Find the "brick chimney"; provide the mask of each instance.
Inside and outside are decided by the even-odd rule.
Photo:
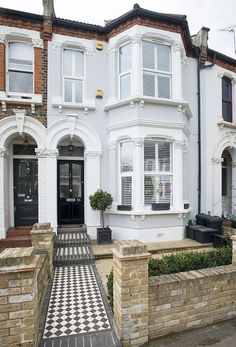
[[[205,65],[205,64],[207,57],[208,39],[208,33],[210,30],[210,29],[206,27],[202,27],[201,29],[196,35],[192,36],[192,40],[194,45],[199,47],[201,49],[200,58],[201,65]]]
[[[54,2],[53,0],[43,0],[43,8],[44,8],[43,12],[43,16],[48,17],[55,17]]]

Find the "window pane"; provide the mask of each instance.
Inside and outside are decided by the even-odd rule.
[[[226,101],[231,101],[231,89],[232,87],[231,80],[227,78],[222,78],[222,99]]]
[[[33,93],[33,75],[32,73],[24,72],[9,71],[9,91],[12,92],[29,93]]]
[[[70,196],[69,191],[69,163],[64,163],[66,164],[60,164],[60,169],[59,167],[60,172],[59,174],[60,180],[59,184],[60,188],[60,198],[66,198]]]
[[[170,47],[165,45],[157,44],[157,69],[161,71],[165,71],[169,72],[171,71],[170,64]]]
[[[144,180],[144,198],[145,204],[151,204],[156,202],[156,177],[154,176],[145,175]]]
[[[81,176],[81,165],[73,163],[72,164],[72,197],[79,198],[83,197],[82,196]]]
[[[83,84],[81,80],[74,80],[75,92],[75,102],[78,103],[82,103],[83,99]]]
[[[33,69],[33,47],[27,44],[19,43],[10,43],[9,46],[9,69],[22,70],[32,71]]]
[[[156,170],[155,159],[155,142],[151,142],[145,142],[144,145],[144,170],[147,171],[154,171]]]
[[[132,51],[131,44],[127,44],[119,49],[119,72],[122,73],[131,70],[132,64]]]
[[[132,172],[133,170],[133,143],[131,142],[123,142],[125,143],[121,143],[120,151],[121,163],[121,172]]]
[[[155,97],[155,75],[148,74],[144,74],[143,77],[143,93],[146,97],[147,96]]]
[[[171,203],[172,197],[172,177],[170,176],[157,176],[157,188],[156,192],[157,192],[156,198],[156,202],[167,203]]]
[[[64,89],[65,96],[65,102],[72,102],[72,80],[66,79],[65,80],[65,88],[64,86],[65,90]]]
[[[158,142],[158,171],[168,172],[171,170],[170,165],[170,147],[171,149],[170,143],[164,142]]]
[[[63,65],[63,69],[64,75],[72,76],[72,51],[68,50],[64,50],[64,56]]]
[[[155,53],[155,44],[152,44],[154,43],[144,41],[143,44],[143,67],[146,68],[151,69],[155,69],[155,57],[154,59]]]
[[[75,51],[74,54],[74,61],[75,65],[74,67],[75,71],[74,75],[77,77],[83,77],[84,75],[84,56],[83,52]]]
[[[131,93],[131,87],[130,74],[127,74],[120,77],[120,99],[125,99],[130,97]]]
[[[158,76],[158,97],[163,98],[170,98],[170,77],[160,76]]]
[[[122,188],[121,186],[122,200],[122,205],[132,205],[132,177],[128,176],[127,177],[123,177],[121,178],[121,182]]]
[[[222,114],[224,121],[231,122],[232,122],[232,104],[226,101],[222,101]]]

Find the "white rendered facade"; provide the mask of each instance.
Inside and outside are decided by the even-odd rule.
[[[36,146],[35,155],[27,158],[38,161],[38,219],[39,223],[50,222],[56,232],[60,222],[58,204],[59,195],[58,180],[58,163],[62,161],[83,163],[84,170],[83,177],[83,222],[92,238],[96,238],[96,228],[100,225],[99,213],[92,210],[89,203],[89,196],[100,188],[111,193],[113,197],[113,205],[106,213],[106,223],[111,227],[114,239],[138,239],[145,242],[180,240],[185,237],[185,227],[187,220],[197,214],[198,198],[197,188],[198,170],[197,84],[197,59],[188,54],[180,33],[142,25],[134,25],[104,41],[102,49],[96,49],[98,40],[54,33],[48,43],[47,127],[32,117],[28,116],[24,109],[25,99],[20,109],[16,109],[11,116],[0,119],[0,190],[2,199],[0,201],[0,238],[4,238],[7,228],[17,226],[14,211],[14,184],[13,165],[14,159],[25,158],[14,154],[13,146],[21,142],[21,136],[28,136]],[[222,200],[221,189],[221,158],[224,148],[235,148],[235,126],[220,121],[221,111],[221,75],[228,74],[234,82],[235,74],[216,65],[201,71],[202,131],[202,212],[210,211],[221,216],[222,206],[214,202]],[[59,149],[62,144],[81,145],[84,151],[82,155],[69,157],[61,155]],[[144,41],[148,43],[159,63],[152,68],[145,66],[143,49]],[[125,171],[121,169],[121,146],[129,142],[132,154],[128,153],[130,168]],[[14,33],[24,34],[30,41],[35,42],[36,34],[14,27]],[[156,210],[152,209],[152,203],[167,203],[168,208]],[[1,34],[4,42],[13,29],[5,27]],[[121,48],[127,46],[131,57],[121,56]],[[1,93],[1,102],[9,102],[7,93]],[[33,94],[31,101],[40,102],[42,96]],[[125,68],[120,68],[120,59],[125,59]],[[147,154],[147,147],[154,148],[155,153]],[[167,148],[167,153],[164,157],[159,148]],[[149,81],[146,88],[144,93],[144,78]],[[149,180],[152,185],[150,194],[147,187]],[[148,64],[152,64],[153,56],[147,58]],[[233,167],[232,172],[232,182],[236,180]],[[119,205],[131,207],[127,209],[119,209]],[[148,166],[148,154],[153,156],[149,158],[152,165]],[[125,78],[125,90],[120,89]],[[98,88],[102,97],[96,98]],[[234,116],[235,120],[235,91],[234,93]],[[152,86],[155,90],[155,96],[146,95],[154,93]],[[72,63],[65,66],[67,59]],[[234,163],[234,151],[231,150]],[[208,131],[209,125],[211,129],[210,135]]]

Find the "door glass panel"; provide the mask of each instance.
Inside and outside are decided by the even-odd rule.
[[[60,180],[59,184],[60,194],[60,198],[65,198],[69,197],[69,163],[64,163],[66,164],[60,164]]]
[[[30,190],[31,194],[33,197],[37,197],[38,193],[38,162],[36,161],[32,162],[31,161],[31,165],[30,182]]]
[[[18,168],[18,196],[25,197],[23,196],[28,195],[29,191],[29,183],[30,177],[29,172],[30,174],[30,169],[28,163],[29,162],[20,162]]]
[[[72,166],[72,193],[74,198],[81,198],[82,194],[81,183],[81,166],[78,164],[73,163]]]

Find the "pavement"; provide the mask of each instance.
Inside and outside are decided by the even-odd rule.
[[[143,346],[144,347],[206,347],[232,347],[236,346],[236,318],[234,318],[229,320],[210,325],[196,329],[178,333],[174,333],[163,337],[157,338],[149,342],[150,343]]]

